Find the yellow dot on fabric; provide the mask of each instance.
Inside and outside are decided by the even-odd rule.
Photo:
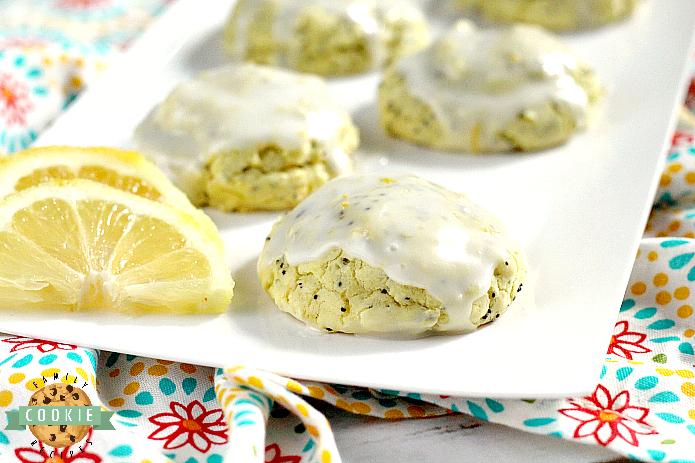
[[[654,370],[656,371],[656,372],[664,376],[672,376],[674,373],[675,372],[669,369],[658,368]]]
[[[305,427],[306,429],[312,436],[317,437],[319,436],[319,432],[317,428],[312,425],[308,424],[306,424]]]
[[[691,409],[692,410],[689,410],[688,414],[689,418],[694,419],[695,421],[695,410]]]
[[[356,413],[365,415],[370,413],[371,411],[371,407],[365,403],[361,402],[356,402],[352,404],[352,410]]]
[[[695,397],[695,384],[688,382],[686,382],[681,385],[681,391],[686,395],[689,397]]]
[[[605,362],[612,363],[618,363],[618,361],[616,360],[609,359],[605,359]]]
[[[309,411],[307,407],[303,404],[300,403],[296,405],[297,410],[304,416],[307,417],[309,416]]]
[[[230,394],[225,400],[225,406],[228,406],[231,401],[235,398],[236,398],[236,394]]]
[[[81,79],[79,77],[75,76],[73,76],[70,80],[70,84],[74,87],[82,87],[83,84]]]
[[[250,384],[260,389],[264,389],[264,385],[261,379],[255,376],[250,376],[248,380],[249,384]]]
[[[660,186],[663,187],[670,185],[671,181],[671,177],[667,174],[663,174],[660,179]]]
[[[347,411],[351,411],[351,409],[350,404],[349,404],[345,401],[342,399],[337,399],[335,405],[337,407]]]
[[[302,394],[304,389],[303,388],[300,384],[295,381],[291,380],[289,380],[286,385],[286,386],[288,390],[297,394]]]
[[[668,282],[668,276],[664,273],[659,273],[654,276],[653,281],[654,286],[660,287],[666,285]]]
[[[61,370],[57,368],[50,368],[43,370],[40,374],[48,379],[50,377],[54,377],[55,374],[58,374],[60,377],[60,372]]]
[[[695,184],[695,172],[691,172],[693,171],[689,172],[684,176],[686,183],[691,184]]]
[[[631,360],[627,361],[627,363],[638,365],[643,365],[644,363],[645,362],[637,361],[629,361]]]
[[[681,377],[686,379],[690,379],[695,378],[695,373],[689,370],[682,369],[680,370],[676,370],[676,374]]]
[[[66,374],[66,375],[60,378],[60,381],[66,384],[76,384],[77,382],[77,377],[73,375]]]
[[[655,300],[656,302],[661,305],[665,305],[669,303],[671,300],[671,295],[669,292],[665,291],[661,291],[656,295]]]
[[[25,384],[26,389],[30,391],[35,391],[43,387],[45,383],[42,377],[37,378],[29,379]]]
[[[115,369],[109,372],[109,376],[113,378],[114,377],[118,377],[116,376],[120,375],[120,369]]]
[[[174,363],[173,361],[167,360],[158,359],[155,361],[163,365],[170,365]]]
[[[677,315],[681,318],[687,318],[691,316],[693,312],[693,308],[689,305],[683,305],[677,309]]]
[[[655,236],[660,238],[667,237],[670,235],[665,231],[661,231],[657,233],[656,234]]]
[[[322,455],[322,463],[329,463],[332,461],[330,452],[327,450],[323,450]]]
[[[690,294],[690,291],[688,287],[684,286],[677,288],[674,292],[674,297],[679,300],[684,300],[688,298]]]
[[[120,407],[124,405],[125,401],[123,398],[116,398],[111,400],[107,403],[112,407]]]
[[[674,220],[669,225],[668,230],[671,232],[676,232],[680,229],[681,225],[680,221]]]
[[[239,383],[244,384],[246,383],[246,379],[239,376],[233,376],[233,380]]]
[[[194,374],[197,370],[196,366],[189,364],[185,363],[181,363],[183,364],[180,364],[180,369],[186,373],[190,374]]]
[[[426,415],[426,411],[422,407],[418,406],[410,406],[407,408],[408,414],[412,417],[423,417]]]
[[[77,366],[76,371],[83,379],[88,381],[89,379],[89,377],[85,370]]]
[[[130,369],[130,375],[132,376],[136,376],[143,372],[145,365],[143,362],[138,362],[134,364],[133,364]]]
[[[649,232],[651,231],[653,227],[651,223],[652,222],[648,222],[645,227],[645,232]],[[638,250],[637,257],[639,257],[641,253],[641,250]]]
[[[641,295],[645,293],[647,288],[645,283],[641,282],[637,282],[631,286],[631,292],[635,295]]]
[[[13,395],[11,391],[7,390],[3,390],[1,391],[0,392],[0,407],[5,407],[9,406],[13,399]]]
[[[391,410],[386,410],[384,413],[384,417],[388,419],[400,419],[405,418],[405,414],[400,410],[396,409],[389,409]]]
[[[148,368],[148,374],[152,376],[161,376],[167,373],[168,372],[168,368],[166,366],[162,365],[154,365]]]
[[[125,386],[123,393],[127,395],[131,395],[138,391],[138,390],[140,386],[139,382],[132,382]]]
[[[322,399],[325,395],[324,391],[321,388],[313,386],[309,386],[308,389],[311,396],[318,399]]]
[[[691,232],[687,232],[685,233],[684,233],[683,237],[687,238],[691,238],[691,239],[695,238],[695,233]]]
[[[225,370],[226,372],[231,373],[232,373],[239,370],[245,368],[242,366],[236,366],[234,367],[230,367]]]
[[[14,384],[16,384],[22,381],[26,376],[24,373],[15,373],[8,378],[9,383]]]
[[[92,384],[95,385],[99,384],[97,380],[95,378],[94,374],[91,374],[90,376]]]
[[[658,253],[654,251],[650,252],[649,251],[648,258],[650,261],[654,261],[658,259]]]
[[[685,337],[691,337],[695,336],[695,330],[691,329],[689,329],[685,331],[684,334]]]
[[[668,171],[672,172],[673,173],[679,172],[682,168],[682,165],[678,164],[673,164],[668,167]]]

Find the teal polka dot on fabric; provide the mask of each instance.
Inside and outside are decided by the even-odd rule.
[[[677,402],[681,400],[677,395],[672,392],[668,391],[664,391],[659,393],[658,393],[653,396],[649,399],[649,402],[668,403]]]
[[[0,443],[5,444],[10,444],[10,442],[6,435],[2,432],[0,432]]]
[[[162,392],[163,393],[168,396],[169,395],[173,394],[176,390],[176,385],[173,381],[168,378],[162,378],[159,382],[159,387]]]
[[[197,381],[195,378],[189,377],[190,378],[185,378],[182,382],[182,387],[188,396],[189,395],[193,392],[194,392],[197,386]]]
[[[650,456],[652,458],[657,461],[660,461],[664,459],[666,455],[666,453],[662,451],[654,450],[649,450],[648,448],[647,452]]]
[[[32,354],[28,354],[15,362],[12,365],[13,368],[21,368],[29,364],[30,364],[33,359],[33,355]]]
[[[627,299],[622,302],[620,309],[620,312],[623,312],[629,310],[635,306],[636,302],[632,299]]]
[[[82,363],[83,361],[82,357],[78,354],[74,352],[69,352],[71,353],[66,354],[67,358],[77,363]]]
[[[504,406],[500,403],[494,400],[487,398],[486,397],[485,401],[487,405],[493,412],[498,413],[504,411]]]
[[[127,418],[136,418],[142,416],[142,413],[138,412],[134,410],[121,410],[115,413],[118,415]]]
[[[109,357],[107,358],[106,363],[105,362],[106,367],[111,367],[115,365],[119,359],[121,354],[117,353],[111,353]]]
[[[655,322],[647,326],[647,329],[656,330],[663,330],[671,328],[675,325],[675,321],[668,319],[663,319]]]
[[[121,445],[109,451],[109,455],[121,457],[130,456],[133,452],[132,448],[128,445]]]
[[[206,462],[207,463],[222,463],[223,461],[223,459],[221,455],[215,454],[211,454],[213,455],[208,456]]]
[[[53,354],[49,354],[44,356],[39,359],[38,363],[42,365],[48,365],[52,363],[57,359],[57,355]]]
[[[547,425],[556,421],[556,419],[552,418],[536,418],[534,419],[530,419],[523,422],[524,425],[530,427],[536,427],[543,426]]]
[[[358,390],[351,393],[351,397],[357,400],[368,400],[372,397],[371,393],[367,390]]]
[[[634,368],[630,367],[622,367],[616,371],[616,378],[621,381],[628,377],[634,370]]]
[[[681,353],[692,355],[695,355],[695,352],[693,348],[692,344],[691,344],[687,342],[684,342],[680,344],[678,348]]]
[[[653,317],[657,312],[657,308],[653,307],[650,307],[639,310],[636,314],[635,312],[634,316],[635,318],[640,319],[645,319]]]
[[[677,424],[684,423],[685,421],[684,419],[676,415],[669,413],[664,412],[662,413],[656,413],[656,416],[665,421],[670,423]]]
[[[470,401],[467,401],[467,404],[470,411],[472,415],[476,417],[481,419],[488,420],[488,418],[487,414],[482,407]]]
[[[136,404],[141,405],[149,405],[153,403],[154,401],[152,394],[146,391],[145,391],[136,395],[134,400]]]
[[[695,255],[695,253],[686,253],[673,258],[669,261],[669,265],[672,269],[677,270],[682,268],[690,262]]]
[[[16,352],[0,362],[0,366],[8,362],[13,359],[13,358],[17,356]]]
[[[641,390],[646,390],[654,388],[659,382],[659,379],[655,376],[646,376],[636,381],[635,388]]]
[[[203,398],[203,402],[207,402],[215,399],[216,397],[214,387],[211,387],[205,391]]]
[[[92,366],[92,368],[96,370],[96,360],[94,356],[90,351],[86,350],[85,353],[89,360]]]

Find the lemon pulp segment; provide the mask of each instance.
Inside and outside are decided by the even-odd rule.
[[[232,297],[233,282],[225,263],[221,240],[195,218],[182,211],[88,181],[71,181],[61,185],[43,184],[9,196],[0,203],[0,301],[9,307],[58,308],[69,310],[103,309],[121,312],[222,312]]]

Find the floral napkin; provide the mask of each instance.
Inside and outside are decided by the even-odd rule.
[[[55,463],[140,462],[220,463],[224,461],[280,463],[340,462],[340,456],[327,421],[305,398],[323,400],[349,412],[391,419],[419,418],[460,412],[530,432],[606,447],[640,461],[695,462],[695,201],[695,115],[695,83],[691,86],[660,183],[653,209],[595,389],[589,396],[553,400],[444,397],[293,380],[240,366],[219,369],[84,348],[74,345],[0,334],[0,412],[18,411],[36,392],[57,382],[83,389],[93,404],[113,412],[113,430],[89,429],[87,436],[66,447],[50,447],[51,433],[39,439],[28,429],[11,430],[7,413],[0,413],[0,460]],[[29,146],[86,85],[92,82],[167,5],[165,0],[0,0],[0,154],[9,154]]]

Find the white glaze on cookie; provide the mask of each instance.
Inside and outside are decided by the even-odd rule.
[[[443,123],[448,140],[441,142],[442,146],[488,146],[495,150],[511,149],[509,142],[497,136],[502,129],[526,109],[548,102],[567,106],[574,116],[578,128],[586,128],[589,116],[589,97],[573,76],[579,65],[577,58],[555,37],[536,26],[519,24],[501,29],[479,29],[469,20],[462,20],[449,32],[427,49],[398,61],[396,68],[404,77],[410,93],[432,108],[439,121]]]
[[[287,151],[297,150],[314,139],[325,147],[326,163],[332,175],[340,175],[351,171],[351,160],[339,145],[339,133],[348,115],[332,101],[325,80],[315,76],[247,63],[230,65],[201,73],[196,77],[177,86],[164,101],[152,111],[136,130],[134,140],[137,147],[154,159],[158,166],[178,179],[187,171],[194,178],[213,155],[221,152],[261,147],[274,143]]]
[[[344,19],[359,26],[367,38],[368,52],[374,68],[384,64],[388,57],[388,33],[385,27],[386,21],[395,21],[401,18],[424,23],[425,19],[421,12],[408,2],[401,0],[240,0],[233,15],[236,32],[233,41],[227,45],[232,56],[238,59],[244,59],[248,45],[249,28],[255,16],[270,4],[274,13],[272,32],[275,41],[283,45],[286,51],[277,56],[279,65],[296,69],[300,45],[294,42],[298,16],[310,8],[319,9],[327,14]]]
[[[374,267],[383,269],[388,277],[401,284],[424,289],[446,308],[448,322],[434,327],[440,331],[469,332],[477,328],[470,320],[474,301],[487,293],[493,280],[495,268],[515,260],[519,269],[525,267],[517,245],[500,222],[485,210],[465,197],[412,175],[403,174],[387,177],[370,174],[357,174],[331,181],[317,190],[292,211],[279,220],[260,257],[259,265],[270,266],[276,259],[283,258],[292,266],[318,261],[331,250],[342,249],[345,254],[359,259]],[[413,326],[411,331],[422,330],[422,326]]]

